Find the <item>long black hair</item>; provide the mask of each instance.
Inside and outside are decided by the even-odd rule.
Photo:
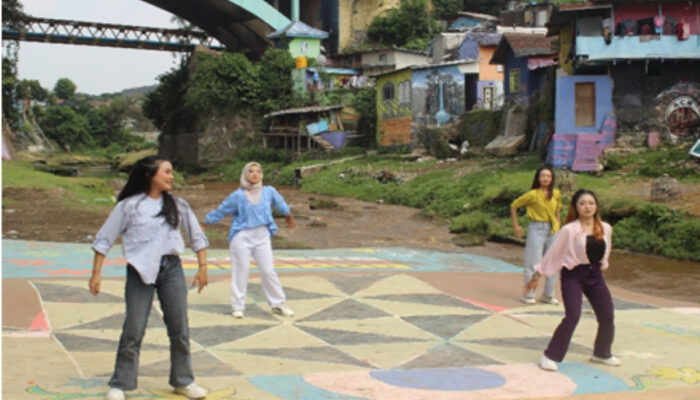
[[[555,185],[555,177],[554,172],[552,168],[547,166],[543,166],[538,169],[535,174],[534,177],[531,189],[537,189],[541,187],[539,180],[540,173],[544,170],[548,170],[552,175],[552,179],[548,189],[547,199],[550,200],[552,197]]]
[[[118,201],[122,200],[137,194],[147,193],[150,188],[151,179],[155,176],[161,163],[168,160],[154,156],[147,156],[137,161],[133,167],[126,184],[119,194]],[[173,197],[166,191],[162,192],[163,200],[163,205],[161,210],[157,216],[164,216],[167,222],[174,228],[178,228],[179,218],[178,210]]]

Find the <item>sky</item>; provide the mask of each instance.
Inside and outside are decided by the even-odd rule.
[[[18,72],[20,79],[32,79],[39,80],[42,86],[52,90],[58,78],[68,78],[76,84],[78,92],[96,94],[120,91],[127,88],[156,84],[158,75],[166,72],[178,63],[179,58],[174,57],[173,53],[165,51],[122,49],[106,47],[20,42]],[[38,17],[168,28],[173,28],[177,25],[169,20],[173,15],[141,0],[21,0],[25,14]]]

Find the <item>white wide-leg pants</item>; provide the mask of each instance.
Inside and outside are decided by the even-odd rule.
[[[275,271],[269,230],[266,225],[238,232],[230,243],[231,271],[231,303],[234,311],[245,309],[247,286],[249,275],[251,255],[255,260],[261,277],[263,291],[270,306],[275,308],[285,303],[286,298],[278,276]]]

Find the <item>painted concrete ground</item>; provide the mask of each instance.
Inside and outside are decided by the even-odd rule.
[[[384,399],[420,400],[546,398],[601,393],[611,397],[658,392],[657,398],[700,398],[700,308],[681,303],[672,307],[615,296],[617,336],[613,351],[624,361],[622,367],[606,367],[588,362],[596,326],[595,318],[587,305],[568,354],[557,373],[541,371],[535,364],[563,314],[563,307],[550,305],[520,306],[512,297],[481,294],[501,291],[506,284],[516,297],[522,269],[489,257],[394,248],[292,251],[275,252],[276,262],[295,318],[272,316],[263,296],[258,277],[251,276],[245,319],[237,320],[230,317],[228,254],[224,251],[209,251],[211,284],[199,295],[193,290],[188,298],[194,372],[198,383],[212,390],[207,399],[305,399],[341,400]],[[105,396],[123,320],[123,264],[120,249],[112,249],[104,270],[103,292],[96,298],[87,289],[92,253],[87,245],[3,240],[3,399],[91,399]],[[142,348],[138,390],[130,393],[130,398],[177,399],[168,385],[168,340],[156,300]],[[14,295],[13,286],[25,283],[38,305],[32,308],[24,296]],[[31,314],[24,325],[11,321],[11,315],[26,309]],[[196,261],[192,253],[182,257],[189,276],[194,272]]]

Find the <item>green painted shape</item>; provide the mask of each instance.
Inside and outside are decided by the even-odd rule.
[[[281,29],[288,25],[292,21],[285,16],[265,1],[263,0],[228,0],[229,2],[242,8],[259,18],[275,30]]]
[[[288,50],[292,57],[296,59],[296,57],[303,56],[309,59],[316,59],[320,54],[321,39],[316,38],[291,38],[290,42],[289,40]],[[303,47],[305,42],[307,45],[306,52],[302,52],[302,45]]]

